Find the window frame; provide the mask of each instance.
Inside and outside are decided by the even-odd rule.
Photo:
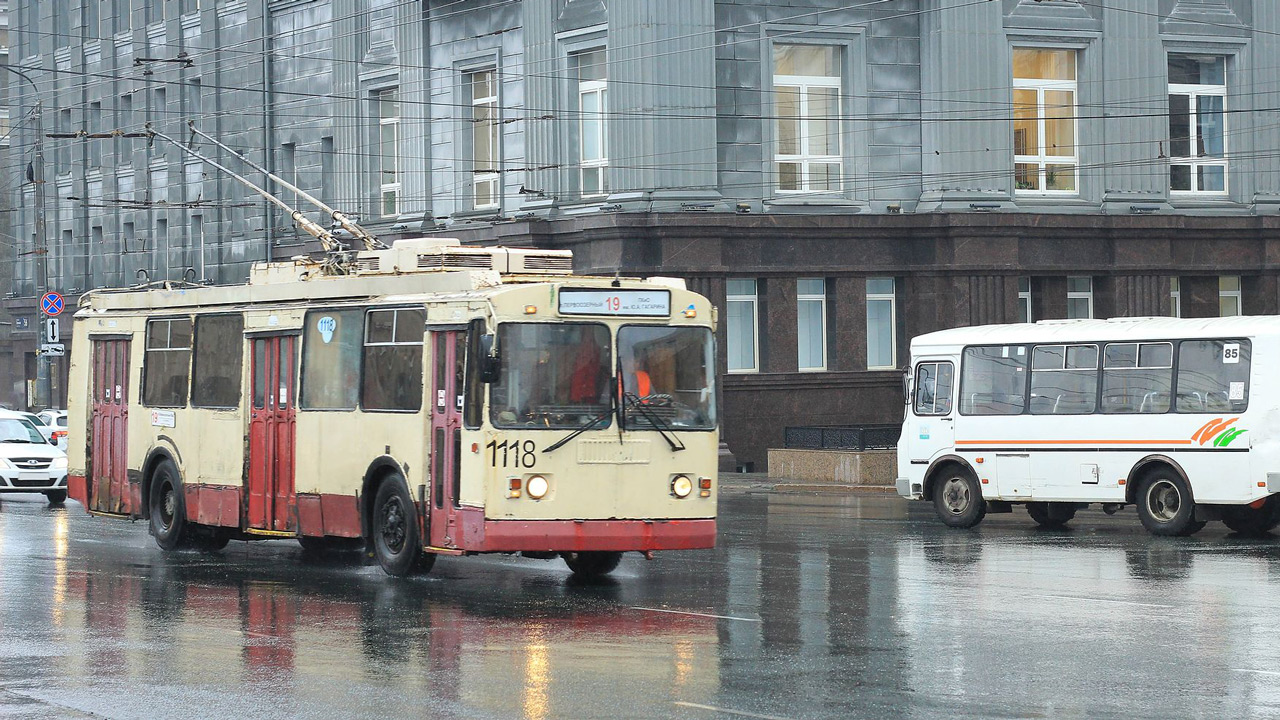
[[[1067,276],[1067,303],[1068,319],[1095,319],[1094,294],[1094,285],[1092,276]],[[1072,299],[1078,300],[1082,299],[1087,300],[1088,306],[1088,315],[1083,318],[1074,318],[1069,316]],[[1089,282],[1089,291],[1074,291],[1070,289],[1070,281],[1074,278],[1086,278]]]
[[[896,369],[898,365],[896,293],[898,288],[897,278],[892,276],[875,276],[865,278],[868,283],[872,280],[887,279],[893,282],[893,291],[889,293],[873,293],[869,290],[865,290],[866,324],[867,353],[866,360],[868,370],[883,370]],[[872,302],[882,302],[886,300],[890,302],[889,322],[890,338],[889,344],[891,364],[887,365],[872,365],[870,354],[871,326],[869,314]]]
[[[1106,415],[1162,415],[1174,412],[1174,389],[1176,381],[1176,360],[1179,340],[1120,340],[1100,343],[1101,349],[1099,376],[1100,381],[1099,388],[1098,409],[1095,414]],[[1169,370],[1168,399],[1167,406],[1163,411],[1143,413],[1140,409],[1136,412],[1110,411],[1105,410],[1105,403],[1108,372],[1135,370],[1165,370]],[[1107,367],[1107,351],[1115,345],[1135,345],[1135,365],[1131,367]],[[1169,345],[1169,365],[1142,365],[1142,347],[1150,345]]]
[[[1029,376],[1026,409],[1027,414],[1039,416],[1088,415],[1101,414],[1099,410],[1101,367],[1103,363],[1102,352],[1102,344],[1094,342],[1071,342],[1063,341],[1030,345],[1028,370]],[[1057,405],[1062,399],[1061,394],[1055,399],[1054,408],[1048,412],[1035,410],[1037,373],[1068,373],[1091,370],[1093,374],[1092,383],[1092,409],[1084,412],[1057,412]],[[1037,352],[1043,348],[1062,348],[1063,367],[1036,368]],[[1092,348],[1095,360],[1092,368],[1077,368],[1067,367],[1072,349]]]
[[[384,218],[398,217],[401,212],[402,173],[400,165],[402,106],[398,85],[374,90],[372,94],[377,122],[376,139],[376,170],[378,181],[377,216]],[[387,127],[393,133],[391,160],[393,181],[386,182],[388,156],[384,151],[383,135]],[[395,102],[395,113],[393,117],[384,117],[384,104]],[[392,213],[386,212],[386,195],[392,193],[394,208]]]
[[[361,339],[359,379],[358,408],[361,412],[407,414],[428,413],[430,406],[426,398],[427,391],[431,384],[428,376],[426,328],[427,310],[423,305],[396,305],[388,306],[365,307]],[[370,408],[366,402],[365,391],[365,382],[369,364],[366,357],[367,347],[407,347],[416,345],[421,348],[420,359],[421,364],[420,379],[422,387],[418,400],[419,404],[416,409],[394,408]],[[399,320],[398,315],[400,310],[409,310],[421,312],[423,316],[422,338],[416,342],[403,342],[395,340]],[[375,312],[392,311],[396,312],[393,322],[390,342],[369,343],[368,338],[370,326],[369,315]]]
[[[844,116],[843,109],[845,90],[846,46],[840,43],[802,43],[774,42],[771,47],[771,87],[773,106],[773,152],[771,162],[774,191],[780,196],[822,193],[843,193],[845,189],[844,166]],[[821,47],[834,51],[837,76],[781,75],[776,72],[776,51],[779,46]],[[814,133],[806,130],[808,123],[814,119],[807,111],[810,103],[810,90],[819,88],[835,89],[836,106],[834,117],[824,121],[835,125],[834,140],[837,152],[833,155],[815,155],[808,152],[810,140]],[[797,97],[797,154],[784,154],[780,152],[780,125],[782,121],[779,106],[780,88],[795,89]],[[836,166],[837,187],[816,189],[809,186],[811,165]],[[798,165],[797,189],[782,189],[780,165],[790,163]]]
[[[362,410],[361,404],[363,385],[364,343],[367,312],[372,309],[380,309],[366,306],[346,306],[326,307],[322,306],[310,308],[304,313],[302,331],[299,337],[299,357],[298,362],[299,372],[295,406],[299,412],[349,412]],[[348,407],[314,407],[304,403],[308,360],[307,347],[309,339],[308,330],[311,320],[322,316],[327,313],[347,312],[359,315],[361,324],[359,333],[360,343],[356,361],[356,375],[357,379],[355,403]]]
[[[727,278],[726,283],[726,312],[725,321],[726,343],[726,372],[731,374],[759,373],[760,363],[759,282],[759,278]],[[752,366],[743,368],[737,368],[729,367],[730,349],[733,344],[733,339],[730,335],[729,308],[734,303],[749,303],[751,310],[750,314],[753,331],[752,340]],[[733,280],[750,280],[753,285],[753,293],[749,295],[731,293],[729,286]]]
[[[576,148],[578,191],[582,199],[595,199],[607,197],[611,191],[609,182],[608,63],[608,49],[606,44],[575,48],[568,56],[572,69],[574,108],[577,118],[576,126],[577,136]],[[586,160],[586,135],[584,131],[587,114],[583,109],[584,98],[592,95],[597,96],[598,110],[593,113],[593,119],[599,123],[598,141],[594,149],[598,157]],[[597,52],[602,54],[604,79],[581,80],[582,58]],[[599,171],[599,191],[587,192],[585,179],[588,172]]]
[[[468,138],[471,167],[470,182],[470,196],[473,210],[487,210],[501,208],[502,190],[501,156],[502,120],[500,99],[501,91],[501,77],[497,67],[477,67],[461,71],[466,95],[466,103],[470,113],[471,131]],[[481,171],[482,162],[477,153],[476,133],[481,123],[476,117],[476,110],[481,107],[488,108],[488,119],[484,122],[489,128],[489,157],[485,162],[488,169]],[[481,98],[475,98],[476,78],[489,74],[492,93]],[[490,184],[490,202],[480,203],[480,186]]]
[[[1243,315],[1242,294],[1242,277],[1238,275],[1218,276],[1219,288],[1219,317],[1234,317]],[[1229,299],[1234,300],[1236,312],[1232,315],[1225,315],[1222,311],[1222,302]],[[1235,289],[1223,289],[1224,281],[1230,278],[1235,278]]]
[[[1212,84],[1168,83],[1168,96],[1186,96],[1188,100],[1188,148],[1193,153],[1187,157],[1173,155],[1173,104],[1168,105],[1169,117],[1169,150],[1170,184],[1169,189],[1171,197],[1205,196],[1224,197],[1230,194],[1229,136],[1226,75],[1229,55],[1214,53],[1197,53],[1172,51],[1166,53],[1166,71],[1170,60],[1175,56],[1190,57],[1198,55],[1209,55],[1223,59],[1224,84]],[[1221,97],[1222,110],[1219,119],[1222,137],[1222,157],[1205,160],[1195,152],[1199,139],[1198,118],[1201,97]],[[1223,190],[1204,190],[1199,188],[1198,170],[1202,167],[1223,167]],[[1190,168],[1190,189],[1178,190],[1173,188],[1171,169],[1176,165]]]
[[[194,321],[192,315],[166,315],[147,319],[143,331],[143,367],[139,397],[139,404],[145,407],[177,409],[188,407],[190,399],[192,374],[192,364],[194,353]],[[148,400],[147,388],[151,377],[152,366],[148,359],[148,355],[153,352],[174,352],[185,351],[188,355],[187,359],[186,386],[179,404],[151,404]],[[191,324],[191,344],[185,348],[149,348],[150,329],[153,324],[161,322],[170,323],[176,320],[185,320]],[[172,330],[169,324],[166,345],[172,343]]]
[[[1032,281],[1030,276],[1020,276],[1018,279],[1018,299],[1020,314],[1019,320],[1023,323],[1030,323],[1034,322]],[[1026,290],[1023,290],[1023,285],[1025,281]]]
[[[1181,318],[1181,303],[1180,280],[1180,276],[1171,276],[1170,283],[1171,317]]]
[[[951,360],[931,360],[927,359],[916,363],[911,390],[910,406],[912,415],[919,417],[943,417],[951,415],[956,409],[957,405],[955,401],[959,384],[959,378],[955,369],[955,363]],[[933,412],[919,412],[918,395],[921,384],[920,370],[927,365],[932,365],[934,369],[935,385],[932,403],[933,407]],[[938,412],[937,389],[938,377],[940,377],[940,369],[944,364],[951,369],[951,382],[948,406],[944,411]]]
[[[1016,127],[1019,104],[1013,99],[1018,90],[1032,90],[1036,92],[1037,153],[1033,155],[1018,155],[1015,143],[1013,149],[1013,186],[1015,196],[1036,197],[1077,197],[1081,195],[1080,182],[1080,156],[1079,87],[1081,51],[1077,48],[1018,43],[1012,46],[1010,57],[1011,88],[1010,100]],[[1013,74],[1013,55],[1019,50],[1041,50],[1070,52],[1074,54],[1075,80],[1065,80],[1038,78],[1020,78]],[[1069,118],[1072,124],[1073,155],[1047,155],[1046,150],[1046,111],[1045,92],[1070,91],[1072,98]],[[1047,165],[1069,165],[1073,167],[1074,190],[1049,190]],[[1017,188],[1018,165],[1036,165],[1038,188]]]
[[[827,337],[828,327],[827,294],[826,277],[801,277],[796,279],[797,285],[797,369],[801,372],[823,372],[827,370],[829,357]],[[802,361],[799,333],[800,326],[799,315],[800,306],[804,303],[817,303],[820,310],[818,321],[817,334],[821,342],[820,363],[816,365],[803,366]],[[799,289],[800,283],[806,280],[817,281],[823,285],[821,294],[807,293],[801,293]]]
[[[244,342],[244,313],[226,312],[216,312],[196,315],[192,323],[192,338],[191,357],[189,375],[189,400],[191,408],[209,409],[234,410],[239,408],[246,395],[244,391],[244,357],[245,353]],[[241,345],[239,349],[239,371],[237,375],[237,403],[233,405],[206,405],[197,403],[196,398],[198,384],[197,377],[199,366],[197,348],[200,341],[200,329],[201,321],[217,318],[232,318],[238,318],[240,322],[240,331]]]

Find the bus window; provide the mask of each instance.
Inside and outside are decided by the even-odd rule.
[[[1047,345],[1034,347],[1032,354],[1031,391],[1030,410],[1032,414],[1089,414],[1096,410],[1098,350],[1097,345]]]
[[[464,383],[464,400],[463,423],[469,430],[481,427],[483,416],[484,383],[481,377],[481,366],[482,362],[481,339],[484,333],[484,321],[477,319],[471,321],[467,330],[465,348],[466,365]],[[463,351],[460,345],[459,353]]]
[[[307,312],[303,336],[300,409],[339,410],[353,410],[358,404],[363,311],[357,309],[331,310],[322,309]]]
[[[915,385],[915,396],[914,411],[917,416],[932,415],[947,415],[951,411],[953,376],[953,365],[948,361],[938,363],[922,363],[917,366]]]
[[[419,411],[422,406],[423,382],[423,349],[426,313],[421,309],[401,308],[368,311],[363,359],[362,408],[369,410]]]
[[[1020,415],[1025,407],[1027,355],[1025,346],[986,346],[966,348],[963,355],[961,386],[961,413],[967,415]]]
[[[1172,376],[1172,343],[1112,343],[1105,346],[1102,379],[1102,396],[1101,411],[1105,413],[1134,413],[1151,414],[1168,412],[1171,402]]]
[[[711,332],[705,328],[628,325],[618,331],[618,350],[621,362],[623,389],[633,401],[643,403],[647,412],[626,412],[625,419],[629,429],[649,429],[655,425],[655,417],[674,429],[710,429],[715,427],[714,358]]]
[[[192,324],[190,317],[149,321],[147,332],[147,343],[144,360],[144,377],[143,404],[148,406],[171,407],[186,406],[191,352]]]
[[[219,408],[234,408],[240,406],[242,356],[244,347],[243,328],[243,316],[238,315],[213,315],[197,317],[195,324],[195,337],[192,375],[193,379],[192,405],[196,407]]]
[[[1198,413],[1243,412],[1248,406],[1248,389],[1251,361],[1251,343],[1246,340],[1191,340],[1179,342],[1175,408],[1179,413]]]
[[[611,366],[610,335],[607,326],[591,323],[541,324],[525,323],[504,323],[498,327],[498,346],[502,359],[500,376],[490,389],[491,422],[498,428],[522,428],[576,429],[612,408],[608,390]],[[608,427],[607,420],[601,420],[598,427]]]

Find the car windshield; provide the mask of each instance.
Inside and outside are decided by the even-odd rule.
[[[717,423],[714,387],[714,354],[711,331],[707,328],[630,325],[620,329],[618,335],[618,350],[622,367],[622,385],[631,406],[626,413],[628,429],[646,429],[665,425],[672,429],[713,429]],[[636,411],[635,404],[643,405],[643,411]]]
[[[610,409],[609,384],[611,363],[610,331],[605,325],[591,323],[544,324],[505,323],[498,327],[498,348],[501,358],[501,369],[498,381],[490,386],[490,412],[493,425],[501,428],[575,429]]]
[[[48,424],[45,420],[37,415],[24,413],[22,416],[33,424],[37,426],[47,426]]]
[[[45,440],[37,428],[27,420],[19,418],[0,418],[0,442],[31,443],[45,443]]]

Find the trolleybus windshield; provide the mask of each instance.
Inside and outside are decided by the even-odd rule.
[[[538,324],[530,323],[504,323],[498,327],[498,346],[501,357],[501,369],[498,380],[491,386],[490,403],[491,421],[496,428],[575,429],[610,409],[609,382],[612,359],[609,329],[605,325],[593,323]]]
[[[625,391],[635,402],[643,404],[645,412],[629,412],[625,414],[627,429],[647,429],[663,425],[674,430],[707,430],[715,428],[714,355],[711,332],[707,328],[630,325],[621,328],[618,333],[618,347]]]

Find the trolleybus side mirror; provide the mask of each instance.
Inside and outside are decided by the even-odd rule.
[[[494,337],[491,333],[479,336],[480,377],[483,383],[495,383],[499,378],[501,365],[500,356],[493,351]]]

